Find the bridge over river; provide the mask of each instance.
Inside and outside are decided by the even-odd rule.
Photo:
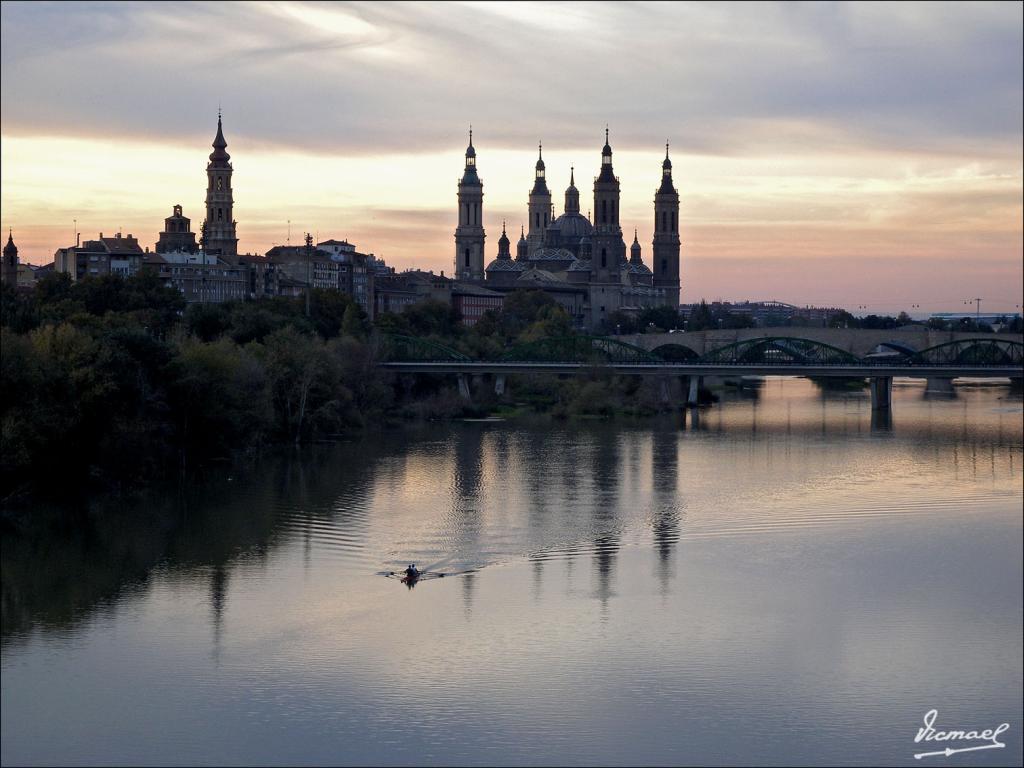
[[[731,377],[787,375],[833,378],[858,378],[870,380],[873,409],[890,409],[893,377],[926,378],[932,391],[952,391],[952,380],[959,377],[994,378],[1024,379],[1024,342],[1008,335],[984,334],[957,334],[939,343],[917,349],[911,344],[931,341],[927,335],[893,337],[894,332],[786,328],[787,335],[773,335],[766,328],[757,333],[730,331],[732,341],[707,332],[698,340],[695,334],[652,334],[630,338],[644,343],[638,345],[619,337],[571,336],[545,339],[512,347],[497,359],[474,359],[448,347],[424,339],[390,335],[380,336],[381,367],[401,373],[456,374],[461,394],[469,398],[471,375],[491,375],[497,392],[504,393],[508,375],[536,373],[578,375],[599,367],[611,369],[618,375],[661,376],[663,399],[671,401],[671,379],[682,377],[687,405],[695,405],[705,376]],[[827,337],[851,349],[821,340],[831,330],[833,335]]]

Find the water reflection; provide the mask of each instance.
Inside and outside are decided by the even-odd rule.
[[[1019,547],[1024,408],[1004,387],[968,387],[954,401],[926,399],[920,386],[901,384],[894,389],[894,419],[885,419],[861,391],[822,389],[805,380],[771,379],[750,390],[722,391],[720,404],[649,421],[425,425],[360,441],[267,455],[254,467],[126,507],[99,500],[74,510],[46,510],[2,538],[3,762],[24,762],[45,741],[50,761],[145,762],[146,756],[176,754],[185,762],[441,762],[538,761],[537,744],[556,762],[680,762],[680,755],[722,762],[750,762],[756,738],[737,735],[737,719],[776,735],[805,725],[808,733],[879,733],[880,721],[940,699],[966,721],[1017,716],[1003,693],[1020,693]],[[426,581],[413,590],[373,574],[413,562],[464,574]],[[91,731],[74,730],[66,702],[98,699]],[[149,726],[166,718],[196,751],[182,755]],[[959,695],[918,673],[926,658],[963,684]],[[35,694],[54,723],[45,740],[33,735]],[[417,694],[434,706],[411,720],[394,715]],[[807,754],[805,762],[843,762],[838,752]],[[38,693],[57,678],[60,701]],[[892,754],[868,752],[869,761],[893,762]]]

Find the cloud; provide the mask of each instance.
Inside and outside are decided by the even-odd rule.
[[[180,202],[199,228],[206,161],[220,103],[235,167],[236,212],[242,248],[258,252],[307,230],[350,239],[399,267],[449,268],[455,191],[467,125],[473,122],[486,194],[487,253],[492,257],[503,218],[513,233],[522,217],[538,139],[544,139],[549,182],[559,210],[570,164],[576,167],[585,210],[605,124],[610,123],[626,231],[636,226],[649,258],[651,204],[665,139],[671,140],[684,227],[684,294],[742,295],[755,273],[736,265],[760,264],[754,286],[791,301],[817,300],[840,276],[868,297],[874,274],[886,275],[885,290],[912,293],[945,280],[978,295],[1020,292],[1022,189],[1022,7],[1019,3],[747,4],[649,3],[3,3],[0,7],[4,224],[13,224],[30,260],[40,262],[72,239],[74,217],[87,235],[122,227],[152,243],[171,205]],[[914,276],[922,264],[939,265],[926,279]]]
[[[1015,147],[1022,127],[1020,4],[778,4],[457,4],[299,3],[3,4],[4,129],[9,133],[114,136],[182,141],[205,135],[216,104],[223,103],[236,133],[250,141],[320,152],[428,151],[452,146],[470,121],[478,126],[481,140],[502,148],[532,144],[540,133],[574,146],[597,146],[604,122],[612,124],[617,148],[655,146],[669,136],[690,151],[743,154],[804,145],[809,135],[830,143],[938,152],[970,146],[989,154]]]

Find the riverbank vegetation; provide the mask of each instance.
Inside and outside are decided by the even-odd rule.
[[[460,397],[451,376],[397,376],[375,366],[382,351],[377,331],[419,337],[478,358],[496,357],[510,345],[573,333],[569,316],[540,290],[510,293],[501,313],[489,313],[472,328],[465,328],[448,304],[427,299],[399,315],[383,314],[373,326],[354,299],[335,291],[311,291],[308,314],[303,299],[281,297],[253,302],[186,306],[178,290],[166,287],[153,275],[124,278],[112,276],[73,282],[65,275],[48,275],[29,293],[4,286],[0,314],[0,413],[4,459],[0,473],[0,499],[6,502],[44,492],[76,493],[93,486],[124,491],[219,461],[229,461],[267,445],[328,440],[408,419],[437,419],[531,410],[561,416],[654,413],[658,401],[652,385],[595,368],[583,377],[562,380],[552,376],[517,377],[509,393],[499,398],[490,387],[476,386],[471,404]]]

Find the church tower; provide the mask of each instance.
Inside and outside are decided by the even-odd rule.
[[[538,158],[535,168],[535,182],[528,199],[528,225],[529,229],[527,240],[529,253],[532,253],[544,246],[544,235],[552,216],[552,199],[551,194],[546,184],[546,176],[545,166],[542,156],[542,145],[539,144],[538,153]]]
[[[528,256],[528,242],[525,236],[522,224],[521,226],[521,235],[517,245],[516,261],[521,261],[526,260]]]
[[[678,309],[680,290],[680,241],[678,229],[679,195],[673,185],[672,168],[667,143],[661,185],[654,198],[655,216],[655,229],[653,241],[653,283],[655,287],[665,289],[665,304]]]
[[[206,197],[206,217],[202,230],[202,239],[203,247],[206,252],[229,260],[237,255],[236,223],[233,218],[233,196],[231,181],[233,169],[226,148],[227,144],[223,135],[221,117],[218,112],[218,122],[217,133],[212,145],[215,150],[210,154],[207,168],[208,186]]]
[[[466,149],[464,174],[458,185],[459,224],[455,232],[455,277],[461,279],[484,280],[484,252],[485,232],[482,226],[482,180],[477,176],[476,153],[472,143],[472,129],[469,131],[469,145]]]
[[[612,151],[608,141],[608,131],[606,127],[606,142],[602,150],[601,171],[594,184],[594,233],[592,237],[593,259],[592,272],[597,275],[603,272],[617,275],[620,265],[626,263],[626,250],[619,221],[620,183],[613,171],[612,162]]]
[[[11,231],[9,231],[9,239],[2,252],[2,269],[0,269],[0,282],[17,287],[18,264],[19,266],[18,250],[13,241],[13,236]]]

